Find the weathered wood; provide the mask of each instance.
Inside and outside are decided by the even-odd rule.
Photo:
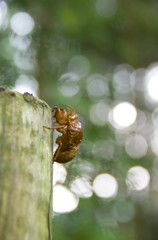
[[[39,99],[35,98],[30,94],[20,94],[16,92],[8,91],[4,91],[1,87],[0,92],[0,239],[7,240],[46,240],[51,239],[50,235],[51,231],[50,227],[51,225],[49,221],[51,216],[51,173],[52,165],[51,161],[52,155],[52,145],[51,147],[52,132],[44,128],[42,125],[51,126],[51,108],[44,102]]]

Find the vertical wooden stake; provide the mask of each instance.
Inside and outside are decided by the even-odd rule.
[[[0,239],[7,240],[51,240],[51,228],[50,219],[52,216],[51,208],[52,204],[51,197],[52,185],[51,187],[52,178],[51,174],[52,168],[52,132],[43,128],[43,125],[51,126],[52,119],[51,108],[44,102],[27,93],[21,94],[0,88]]]

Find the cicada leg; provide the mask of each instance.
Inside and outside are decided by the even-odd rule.
[[[59,125],[55,125],[52,127],[43,126],[43,128],[48,128],[46,129],[52,130],[61,128],[63,127]]]

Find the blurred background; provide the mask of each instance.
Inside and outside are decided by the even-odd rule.
[[[73,161],[65,165],[54,164],[53,232],[54,240],[88,239],[95,240],[158,240],[158,230],[158,104],[158,2],[154,0],[149,1],[145,0],[88,0],[84,1],[64,0],[60,1],[34,0],[14,0],[0,1],[0,85],[23,93],[27,91],[39,97],[53,107],[58,106],[66,108],[70,106],[74,107],[78,114],[83,127],[84,137],[79,152]]]

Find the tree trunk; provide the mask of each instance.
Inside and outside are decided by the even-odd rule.
[[[52,132],[42,127],[45,125],[48,126],[52,126],[52,115],[51,108],[44,102],[27,93],[23,94],[20,94],[16,92],[6,91],[2,88],[0,88],[0,240],[51,240],[51,224],[50,219],[52,216],[51,206],[52,206],[51,200],[52,166]]]

